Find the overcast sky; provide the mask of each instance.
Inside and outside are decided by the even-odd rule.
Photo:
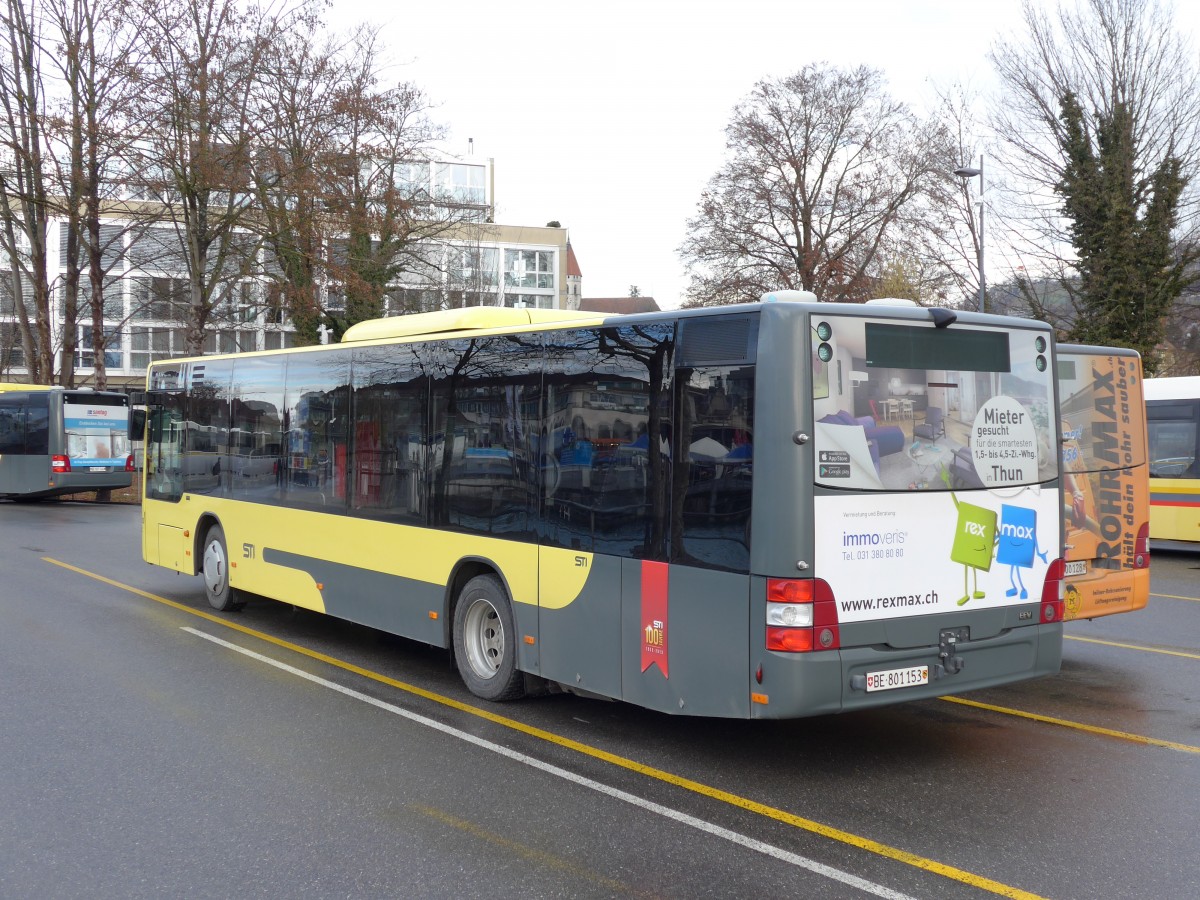
[[[435,117],[449,129],[448,149],[465,155],[470,137],[476,156],[494,159],[497,222],[541,226],[554,219],[566,227],[582,271],[584,297],[626,296],[632,284],[667,308],[679,305],[688,286],[677,252],[702,190],[723,160],[725,127],[733,107],[761,78],[791,74],[813,61],[848,67],[866,63],[885,71],[890,92],[921,111],[931,105],[935,88],[962,82],[982,90],[993,82],[986,54],[994,39],[1019,27],[1021,0],[840,0],[818,3],[807,0],[603,0],[455,0],[445,3],[386,0],[335,0],[329,24],[340,31],[362,20],[379,24],[398,79],[415,82],[437,106]],[[1195,2],[1176,7],[1176,21],[1190,35],[1200,16]]]

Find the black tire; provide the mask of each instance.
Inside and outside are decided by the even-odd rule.
[[[211,607],[219,611],[227,612],[239,610],[245,605],[238,592],[229,585],[229,556],[223,530],[220,525],[214,525],[209,528],[204,540],[201,565],[201,574],[204,580],[207,599]]]
[[[517,667],[517,638],[512,609],[503,586],[494,575],[480,575],[470,580],[460,593],[455,610],[453,640],[456,667],[470,692],[479,698],[491,701],[503,701],[517,699],[525,695],[524,675]]]

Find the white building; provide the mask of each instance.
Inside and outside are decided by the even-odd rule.
[[[568,308],[578,304],[579,275],[569,276],[571,256],[565,228],[494,224],[493,161],[477,162],[470,156],[409,164],[403,176],[415,186],[428,185],[429,196],[452,196],[456,203],[479,207],[472,223],[457,231],[458,237],[427,245],[421,270],[408,273],[387,292],[384,315],[465,305],[490,305]],[[181,245],[172,226],[165,224],[124,234],[108,256],[112,266],[106,283],[104,326],[109,336],[105,362],[110,387],[140,385],[149,362],[186,353],[184,318],[178,314],[179,304],[186,303],[187,277]],[[268,280],[250,278],[238,283],[229,300],[217,311],[205,342],[206,353],[275,349],[293,345],[293,329]],[[0,379],[21,381],[26,373],[13,300],[11,277],[0,273]],[[66,261],[66,223],[54,221],[48,239],[55,340],[61,335],[63,318],[62,280]],[[76,385],[86,386],[94,371],[91,310],[83,307],[77,331]],[[125,225],[114,211],[104,227],[114,239]],[[325,297],[326,308],[337,310],[338,295],[332,290]],[[12,271],[0,252],[0,267]]]

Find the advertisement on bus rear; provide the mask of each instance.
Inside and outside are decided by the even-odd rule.
[[[67,442],[67,452],[73,470],[103,469],[124,468],[128,453],[128,408],[121,405],[112,405],[64,403],[64,426]]]
[[[1049,353],[1050,335],[1044,330],[879,320],[831,315],[812,317],[815,485],[817,572],[832,587],[841,623],[1039,602],[1049,566],[1060,554],[1061,516],[1054,382]]]
[[[952,491],[933,494],[821,496],[816,498],[816,543],[817,575],[829,583],[837,600],[838,618],[842,623],[1038,602],[1050,563],[1058,556],[1058,491],[1029,488],[1008,491],[974,492],[961,496]]]

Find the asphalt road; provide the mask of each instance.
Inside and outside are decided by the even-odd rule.
[[[1200,555],[1154,553],[1151,606],[1137,613],[1070,625],[1061,674],[1009,688],[837,717],[764,723],[670,717],[619,704],[559,695],[497,706],[482,704],[463,689],[445,653],[262,599],[231,615],[208,611],[200,582],[141,562],[138,507],[67,502],[0,508],[0,897],[812,897],[1194,897],[1200,877]]]

